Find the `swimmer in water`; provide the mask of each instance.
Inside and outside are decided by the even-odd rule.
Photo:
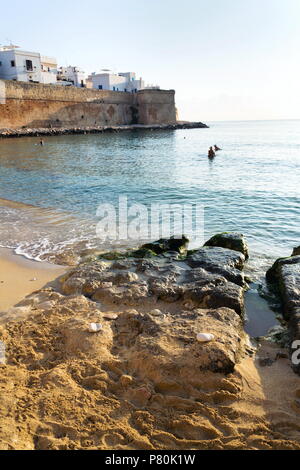
[[[216,156],[215,152],[212,147],[210,147],[208,153],[208,158],[212,158],[211,159],[215,157]]]
[[[43,146],[44,146],[44,142],[42,138],[40,141],[40,145]]]

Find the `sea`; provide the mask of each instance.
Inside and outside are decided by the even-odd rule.
[[[199,233],[185,233],[191,240],[191,248],[195,248],[216,233],[227,231],[243,233],[249,243],[250,255],[247,270],[253,281],[246,296],[248,308],[248,329],[253,337],[277,323],[274,312],[258,293],[264,286],[265,273],[276,258],[291,255],[292,249],[300,244],[300,120],[272,121],[211,122],[208,129],[168,130],[138,130],[88,135],[69,135],[43,138],[45,145],[41,146],[37,137],[0,139],[0,246],[10,248],[17,253],[32,259],[41,260],[50,253],[58,253],[75,246],[88,249],[138,245],[136,237],[119,239],[108,231],[114,226],[108,224],[106,241],[98,233],[99,214],[104,214],[103,208],[115,207],[117,212],[120,198],[126,198],[129,207],[137,208],[141,205],[149,210],[155,204],[202,208],[203,223]],[[213,160],[207,158],[208,148],[216,143],[222,149]],[[163,225],[163,216],[158,221]]]

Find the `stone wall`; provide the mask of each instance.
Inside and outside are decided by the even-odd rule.
[[[139,111],[139,124],[172,124],[176,123],[175,90],[150,90],[142,90],[138,93],[137,98],[138,105]]]
[[[45,127],[78,127],[141,124],[164,124],[176,122],[175,111],[174,92],[155,90],[143,90],[135,94],[102,90],[96,90],[18,82],[12,81],[0,81],[1,87],[5,86],[5,100],[0,101],[0,128],[10,128],[14,129],[22,127],[32,128]]]

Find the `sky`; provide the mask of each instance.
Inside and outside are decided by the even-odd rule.
[[[149,84],[157,84],[164,89],[175,89],[177,106],[180,120],[215,121],[232,120],[281,119],[300,119],[300,0],[140,0],[136,2],[125,1],[81,0],[15,0],[11,2],[0,0],[1,27],[0,32],[0,45],[13,43],[25,50],[34,51],[57,58],[59,65],[75,65],[81,67],[88,73],[106,68],[119,72],[134,71]]]

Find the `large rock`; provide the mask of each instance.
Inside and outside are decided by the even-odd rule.
[[[245,256],[242,254],[233,250],[227,249],[220,247],[207,247],[209,246],[193,251],[187,258],[187,263],[193,268],[201,267],[207,268],[212,272],[220,272],[224,270],[224,272],[229,270],[236,269],[242,270],[244,266],[245,262]]]
[[[296,256],[300,255],[300,246],[296,247],[293,249],[293,251],[292,256]]]
[[[238,233],[232,232],[225,232],[220,234],[217,234],[207,241],[204,246],[221,247],[240,252],[244,255],[247,260],[249,256],[248,246],[246,241],[243,235]]]
[[[176,238],[172,237],[169,239],[161,239],[157,241],[143,245],[141,248],[149,250],[153,252],[158,255],[168,252],[173,252],[174,251],[182,254],[186,253],[189,240],[184,235],[180,238]]]
[[[293,257],[278,259],[267,273],[267,280],[275,286],[282,300],[284,316],[289,323],[290,338],[291,346],[295,340],[300,340],[300,256],[291,256]],[[293,364],[293,367],[296,372],[300,374],[300,365]]]

